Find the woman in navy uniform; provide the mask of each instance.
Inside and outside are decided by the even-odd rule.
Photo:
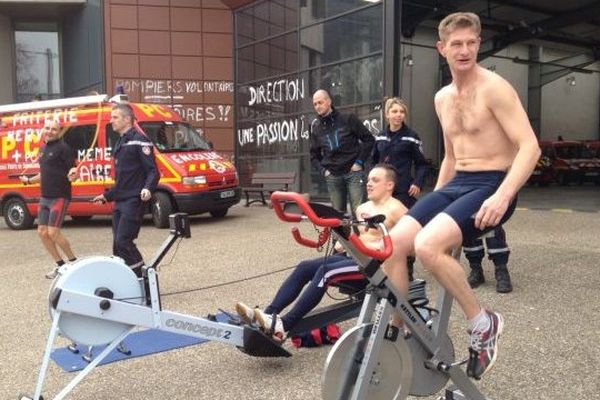
[[[408,208],[412,207],[420,193],[430,168],[422,152],[422,142],[417,133],[407,126],[405,121],[408,110],[406,103],[400,97],[394,97],[386,100],[384,110],[388,125],[376,138],[372,159],[373,165],[380,163],[389,163],[396,169],[397,181],[394,196]],[[415,171],[413,178],[413,166]]]
[[[408,110],[406,103],[400,97],[393,97],[385,100],[384,113],[389,125],[375,138],[372,160],[373,165],[380,163],[386,163],[392,165],[396,171],[397,180],[393,196],[400,201],[408,208],[412,207],[420,193],[430,168],[422,152],[422,142],[416,132],[406,125],[405,121]],[[414,259],[411,255],[407,261],[409,280],[413,281]],[[413,178],[413,166],[416,173]]]

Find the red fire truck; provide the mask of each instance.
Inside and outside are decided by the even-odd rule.
[[[111,153],[118,137],[109,123],[112,104],[126,100],[126,96],[93,95],[56,100],[40,101],[10,105],[0,106],[0,211],[11,229],[26,229],[31,227],[37,214],[40,191],[39,185],[23,185],[18,178],[19,175],[33,175],[39,173],[38,151],[43,142],[41,136],[41,128],[46,120],[51,119],[58,121],[62,127],[63,139],[77,154],[78,177],[72,184],[72,199],[67,213],[74,219],[88,219],[95,215],[111,215],[112,204],[99,205],[89,202],[94,196],[103,192],[114,183],[111,162]],[[156,160],[161,176],[158,188],[149,204],[148,212],[158,228],[167,228],[169,214],[179,211],[194,215],[208,212],[214,217],[224,217],[230,207],[239,202],[241,195],[237,171],[232,163],[211,149],[211,147],[195,129],[181,119],[175,111],[162,105],[138,103],[129,103],[133,109],[139,125],[154,144]]]

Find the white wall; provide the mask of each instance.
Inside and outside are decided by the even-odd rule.
[[[526,111],[527,110],[528,96],[528,66],[524,64],[518,64],[509,59],[494,57],[489,57],[481,62],[481,65],[492,70],[507,80],[515,88]],[[528,46],[522,45],[514,45],[497,53],[496,56],[513,58],[518,57],[521,59],[528,59]]]
[[[600,73],[594,73],[590,74],[573,72],[554,81],[544,86],[542,92],[542,108],[541,139],[556,139],[557,135],[562,135],[564,139],[583,140],[600,138],[599,126],[600,122]],[[545,48],[543,54],[543,60],[549,62],[573,55],[561,50]],[[596,70],[600,70],[600,63],[596,62],[585,68]],[[575,86],[569,85],[567,78],[575,78]]]
[[[569,86],[565,76],[543,86],[542,90],[541,139],[550,139],[560,135],[565,139],[579,140],[600,138],[600,73],[585,74],[581,73],[570,73],[575,77],[576,86]],[[406,45],[402,47],[402,58],[412,54],[414,64],[408,67],[405,59],[403,64],[401,96],[409,103],[409,116],[408,123],[422,137],[425,156],[439,163],[438,155],[441,154],[441,141],[436,114],[433,105],[433,96],[439,88],[439,61],[437,51],[429,48]],[[480,63],[483,67],[492,69],[511,83],[517,92],[524,107],[527,111],[528,81],[528,65],[514,62],[510,59],[490,57]],[[419,28],[414,36],[410,41],[414,44],[434,46],[437,39],[437,32],[429,28]],[[498,56],[513,58],[528,59],[528,45],[517,44],[498,52]],[[563,51],[546,47],[543,51],[543,61],[551,61],[570,55]],[[600,70],[600,61],[586,68]]]
[[[0,15],[0,54],[2,55],[0,58],[0,75],[3,79],[0,79],[0,104],[9,104],[13,102],[14,96],[14,52],[13,47],[14,39],[11,21],[7,16]]]
[[[438,134],[438,122],[434,107],[433,97],[439,88],[439,63],[437,50],[424,47],[405,45],[401,48],[402,70],[401,78],[402,84],[401,97],[407,101],[409,109],[407,122],[409,126],[417,132],[423,141],[423,150],[426,158],[431,158],[437,163],[437,159],[442,143]],[[437,33],[430,29],[419,29],[416,35],[409,41],[416,45],[430,46],[435,44],[437,37]],[[409,66],[407,57],[412,57],[413,65]]]

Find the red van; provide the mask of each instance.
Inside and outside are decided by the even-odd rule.
[[[115,102],[126,101],[126,96],[121,95],[110,98],[106,95],[96,95],[54,100],[42,101],[0,106],[0,210],[8,226],[13,229],[26,229],[31,227],[36,216],[40,194],[39,185],[24,186],[18,179],[19,174],[32,175],[39,173],[37,158],[41,137],[40,132],[45,120],[52,119],[59,121],[63,130],[63,138],[77,154],[78,178],[72,185],[72,199],[67,212],[74,220],[90,218],[95,215],[112,215],[112,203],[102,205],[94,204],[89,201],[114,183],[111,162],[111,153],[118,137],[109,123],[112,106]],[[230,207],[238,203],[241,196],[238,174],[233,164],[213,150],[199,133],[170,108],[161,105],[140,103],[129,103],[133,109],[139,125],[154,144],[156,160],[161,176],[157,190],[149,204],[148,212],[152,217],[155,227],[168,228],[168,215],[178,211],[194,215],[208,212],[214,217],[224,217]]]
[[[583,142],[590,152],[591,156],[600,161],[600,140],[587,140]]]
[[[551,163],[555,178],[558,183],[562,185],[567,185],[571,183],[576,183],[581,184],[587,181],[597,182],[600,176],[600,163],[597,159],[593,158],[588,148],[581,141],[540,141],[540,146],[542,150],[542,156],[548,157]]]
[[[533,172],[528,181],[529,184],[537,184],[542,187],[547,186],[555,181],[555,172],[552,166],[551,159],[547,156],[541,155],[539,159]]]

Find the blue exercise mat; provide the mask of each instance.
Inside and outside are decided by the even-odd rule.
[[[98,365],[102,365],[114,362],[171,350],[184,347],[201,344],[209,340],[153,329],[139,331],[132,333],[125,338],[124,342],[127,349],[131,351],[131,355],[126,355],[114,349]],[[79,346],[79,354],[75,354],[65,347],[52,349],[51,359],[65,371],[70,372],[79,371],[85,368],[89,364],[81,357],[87,350],[87,346]],[[97,346],[93,348],[93,356],[98,356],[106,346]],[[225,322],[229,318],[224,314],[221,313],[216,316],[218,322]]]

